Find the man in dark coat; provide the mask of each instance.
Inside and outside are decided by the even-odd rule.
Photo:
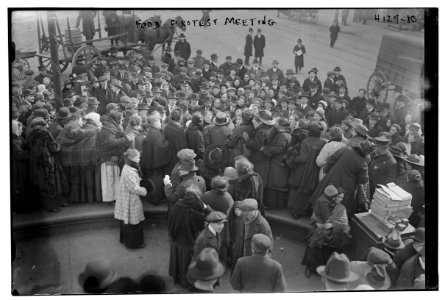
[[[349,114],[347,110],[343,108],[342,104],[342,100],[341,98],[337,96],[333,106],[328,112],[326,117],[327,117],[328,126],[331,127],[335,125],[340,125],[346,118]]]
[[[140,163],[142,170],[144,179],[151,179],[155,185],[156,189],[152,196],[148,199],[151,203],[160,204],[164,195],[163,177],[165,173],[166,166],[168,165],[170,158],[170,149],[168,140],[163,135],[161,131],[161,124],[160,117],[156,115],[152,115],[147,118],[148,126],[147,125],[148,131],[142,146],[142,153]]]
[[[191,48],[189,42],[186,41],[185,36],[182,32],[179,36],[180,41],[176,42],[174,49],[174,52],[179,51],[181,57],[185,59],[187,62],[191,55]]]
[[[327,78],[324,83],[324,88],[328,88],[330,91],[331,92],[337,92],[337,88],[335,80],[335,75],[334,71],[329,71],[327,74]]]
[[[359,89],[359,93],[358,96],[354,97],[350,103],[349,108],[349,113],[356,118],[364,119],[365,117],[365,113],[367,100],[366,95],[366,90],[364,89]]]
[[[263,183],[267,182],[267,177],[268,177],[270,162],[269,164],[269,159],[263,151],[265,145],[267,145],[268,140],[271,129],[275,122],[272,118],[271,112],[267,111],[262,111],[262,113],[253,117],[252,122],[254,126],[255,130],[253,137],[249,137],[248,133],[244,132],[243,131],[242,136],[245,141],[246,146],[251,152],[250,159],[254,166],[254,171],[258,173],[261,176]]]
[[[233,289],[241,292],[250,293],[265,292],[272,293],[285,292],[286,284],[281,264],[271,258],[268,254],[272,241],[269,237],[264,234],[255,234],[252,239],[252,248],[253,254],[250,256],[243,257],[238,260],[230,280]]]
[[[325,177],[320,181],[318,186],[310,199],[311,203],[315,204],[318,198],[323,194],[324,190],[330,183],[335,186],[342,187],[345,192],[342,204],[346,207],[348,220],[355,214],[358,203],[355,200],[355,194],[358,184],[364,184],[368,182],[368,170],[366,156],[370,153],[372,149],[368,140],[352,146],[354,148],[346,147],[342,148],[335,152],[329,159],[324,168]]]
[[[97,98],[99,102],[98,111],[99,114],[102,115],[106,113],[106,107],[109,102],[111,98],[112,91],[111,91],[108,83],[107,82],[107,78],[104,76],[99,77],[100,87],[96,88],[93,92],[93,96]]]
[[[259,61],[260,67],[262,64],[262,59],[264,55],[264,49],[266,44],[265,41],[265,37],[262,33],[261,35],[261,30],[260,27],[257,31],[257,35],[254,38],[253,43],[255,51],[255,53],[254,57],[258,59]]]
[[[181,114],[182,114],[180,109],[175,109],[177,110],[172,111],[169,117],[169,121],[165,128],[164,133],[165,137],[168,142],[170,151],[170,158],[169,156],[170,161],[168,166],[168,170],[171,171],[174,166],[178,161],[177,154],[181,149],[188,148],[187,145],[186,136],[182,127],[180,123],[181,118]]]
[[[253,54],[252,49],[253,39],[252,34],[253,36],[253,28],[249,28],[248,34],[246,36],[246,40],[244,48],[245,64],[247,67],[249,64],[249,60],[250,58]]]
[[[324,140],[320,138],[320,127],[316,124],[311,124],[309,128],[308,137],[303,140],[298,151],[298,155],[294,160],[290,176],[288,182],[291,188],[290,189],[288,200],[288,207],[293,217],[297,218],[311,213],[309,200],[318,184],[319,168],[316,164],[316,159],[325,144]]]
[[[304,80],[302,86],[303,91],[306,92],[310,92],[310,87],[313,81],[314,82],[317,84],[318,93],[321,94],[322,92],[322,86],[321,81],[317,78],[317,74],[318,72],[317,68],[312,68],[308,73],[309,77]]]
[[[306,52],[305,46],[303,45],[302,44],[302,40],[300,39],[298,39],[296,44],[293,49],[293,53],[295,58],[294,62],[295,68],[295,73],[298,74],[298,71],[302,71],[301,70],[304,66],[304,55]]]
[[[324,98],[322,95],[323,94],[318,93],[318,88],[317,84],[313,82],[314,83],[310,84],[310,92],[309,103],[308,103],[311,108],[311,109],[316,110],[318,107],[320,101],[325,99]]]
[[[396,289],[416,289],[415,282],[420,276],[424,276],[425,272],[425,248],[422,248],[419,254],[415,255],[406,261],[401,268],[396,283]]]
[[[86,38],[86,40],[92,40],[95,35],[95,26],[94,22],[97,11],[87,10],[81,10],[78,15],[76,23],[76,27],[79,27],[79,25],[82,18],[83,33]],[[91,45],[92,43],[93,42],[89,42],[86,44]]]
[[[205,220],[207,224],[205,228],[201,232],[196,239],[194,246],[194,257],[195,259],[204,248],[214,248],[218,253],[221,258],[220,249],[221,243],[220,238],[220,234],[224,227],[225,223],[227,220],[227,215],[221,212],[217,211],[213,211],[208,214]]]
[[[335,20],[330,28],[330,47],[333,48],[336,41],[339,33],[340,31],[340,27],[338,25],[337,21]]]
[[[243,147],[244,141],[242,136],[243,132],[247,132],[248,136],[253,136],[255,130],[252,121],[252,114],[249,110],[242,112],[242,119],[243,119],[242,123],[235,128],[232,132],[232,135],[227,139],[226,143],[230,150],[231,151],[230,156],[230,161],[234,161],[234,158],[240,155],[243,155],[244,151]]]
[[[388,146],[390,142],[385,136],[375,137],[376,145],[377,145],[374,152],[374,155],[369,165],[370,196],[372,198],[376,188],[379,184],[383,185],[387,185],[388,183],[395,182],[397,175],[397,171],[396,160],[388,149]]]
[[[288,119],[284,118],[280,118],[277,123],[271,131],[269,138],[268,144],[264,147],[263,152],[270,158],[270,164],[267,182],[265,183],[266,187],[265,205],[271,208],[277,207],[281,208],[285,206],[284,199],[286,199],[287,185],[289,174],[289,168],[282,165],[282,161],[289,147],[291,140],[291,135],[288,131],[290,125]]]

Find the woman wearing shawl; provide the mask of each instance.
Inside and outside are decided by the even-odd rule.
[[[309,234],[308,245],[303,256],[302,264],[306,266],[306,276],[309,277],[316,267],[326,263],[332,252],[343,249],[351,238],[347,215],[345,207],[341,202],[344,198],[344,190],[341,188],[337,188],[330,184],[325,189],[324,193],[317,201],[311,218],[312,222],[312,227]]]

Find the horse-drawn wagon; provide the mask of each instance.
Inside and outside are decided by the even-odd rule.
[[[56,36],[52,37],[56,40],[58,47],[58,65],[61,73],[63,73],[71,63],[72,67],[78,64],[82,64],[93,70],[94,62],[98,60],[102,55],[106,55],[110,52],[112,45],[112,40],[116,42],[115,48],[119,52],[133,56],[137,56],[143,52],[147,54],[155,51],[155,45],[160,44],[163,48],[162,56],[165,49],[165,44],[171,45],[178,27],[185,31],[185,26],[182,26],[183,21],[181,17],[177,17],[172,23],[170,18],[163,23],[160,16],[154,16],[142,22],[155,24],[152,26],[144,28],[136,26],[136,21],[141,19],[131,11],[122,11],[121,16],[118,16],[119,24],[115,34],[105,37],[101,37],[102,31],[100,17],[99,13],[96,14],[97,18],[97,25],[94,31],[99,33],[99,38],[88,40],[83,40],[81,30],[77,27],[74,28],[67,17],[65,30],[63,33],[57,17],[56,20]],[[48,73],[52,74],[52,59],[50,51],[50,36],[47,35],[41,14],[37,13],[38,52],[16,53],[16,59],[12,65],[14,79],[20,80],[24,77],[23,73],[29,68],[29,64],[26,58],[37,57],[40,66],[44,66]],[[160,26],[155,26],[156,22]]]

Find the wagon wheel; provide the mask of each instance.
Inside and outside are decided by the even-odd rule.
[[[18,58],[13,62],[12,67],[12,74],[15,80],[22,80],[26,77],[25,76],[24,72],[30,70],[30,66],[27,60],[22,58]]]
[[[45,57],[39,57],[39,64],[40,66],[44,66],[48,74],[52,75],[52,67],[51,58]],[[69,64],[69,61],[67,60],[61,60],[60,58],[59,63],[60,74],[61,73],[63,73],[67,68]]]
[[[381,72],[374,72],[370,77],[367,86],[367,93],[368,97],[372,97],[378,100],[379,102],[383,103],[386,101],[388,94],[388,85],[386,76]]]
[[[85,46],[80,47],[75,53],[72,60],[72,66],[78,65],[80,61],[81,62],[86,66],[90,69],[89,70],[93,73],[94,69],[94,62],[98,60],[101,56],[101,55],[100,51],[93,46],[89,45],[83,45]]]

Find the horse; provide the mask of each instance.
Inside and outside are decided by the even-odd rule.
[[[159,26],[162,26],[162,22],[161,15],[154,15],[154,16],[147,18],[149,19],[144,20],[142,24],[148,24],[146,25],[152,24],[152,26],[143,28],[141,26],[137,28],[138,41],[142,43],[145,43],[145,33],[147,29],[152,29],[154,30],[156,26],[156,24],[159,24]]]
[[[156,44],[162,44],[162,56],[165,51],[165,44],[167,44],[170,48],[171,46],[174,34],[176,32],[176,28],[180,28],[182,31],[186,31],[186,27],[183,23],[183,19],[179,15],[174,19],[176,23],[172,25],[172,19],[168,19],[160,28],[154,29],[145,29],[145,34],[144,32],[146,46],[149,51],[153,51]]]

